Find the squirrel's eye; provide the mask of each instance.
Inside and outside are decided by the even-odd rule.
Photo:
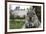
[[[35,13],[32,14],[35,15]]]

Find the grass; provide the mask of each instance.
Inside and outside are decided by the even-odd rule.
[[[18,29],[22,28],[22,26],[26,23],[23,21],[16,21],[12,20],[11,22],[10,20],[10,29]]]

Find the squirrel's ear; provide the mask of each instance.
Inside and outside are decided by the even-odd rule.
[[[35,11],[35,7],[33,10]]]

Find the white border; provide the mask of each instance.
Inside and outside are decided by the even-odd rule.
[[[43,5],[42,4],[38,4],[26,3],[17,3],[11,2],[7,2],[7,17],[8,15],[7,20],[7,32],[13,32],[24,31],[32,31],[39,30],[43,30]],[[36,28],[24,29],[9,29],[9,5],[11,4],[15,4],[18,5],[16,4],[21,5],[26,5],[37,6],[41,6],[41,20],[42,24],[41,22],[41,28]]]

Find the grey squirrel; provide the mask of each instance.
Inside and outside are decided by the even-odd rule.
[[[28,22],[25,25],[26,28],[36,28],[40,26],[40,21],[38,20],[38,18],[35,12],[35,8],[30,11],[30,9],[28,9],[28,13],[27,13],[27,16],[28,18],[26,18],[27,19],[26,21]],[[28,19],[29,18],[29,19]]]

